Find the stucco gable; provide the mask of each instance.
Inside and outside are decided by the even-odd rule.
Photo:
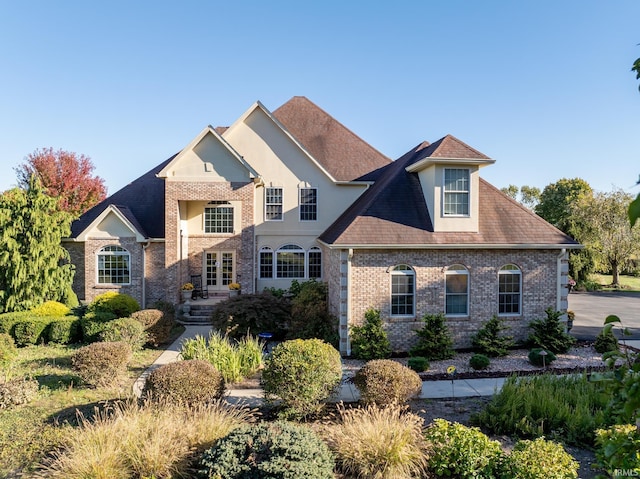
[[[132,212],[128,208],[123,206],[109,205],[77,236],[77,241],[85,241],[89,239],[123,238],[134,237],[136,241],[141,242],[145,240],[147,236]]]

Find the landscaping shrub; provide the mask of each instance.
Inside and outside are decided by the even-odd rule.
[[[68,344],[80,341],[81,335],[80,320],[76,317],[72,316],[59,319],[54,321],[49,324],[48,333],[48,341],[53,343],[62,344]]]
[[[68,284],[65,288],[63,295],[61,299],[62,303],[70,310],[77,308],[80,304],[78,298],[71,285],[72,284]]]
[[[530,363],[536,366],[547,366],[557,359],[555,355],[551,352],[540,348],[534,348],[529,352],[528,357]],[[545,350],[546,355],[541,354]]]
[[[475,370],[480,370],[487,369],[490,364],[490,359],[486,356],[482,354],[474,354],[469,361],[469,365]]]
[[[0,314],[0,333],[5,333],[13,335],[13,328],[15,323],[22,320],[25,320],[32,317],[34,315],[30,312],[26,312],[18,312],[6,313]]]
[[[419,372],[427,371],[430,366],[428,359],[420,356],[417,356],[408,358],[408,367],[414,371]]]
[[[389,357],[391,353],[390,342],[388,338],[387,333],[384,329],[379,310],[369,309],[365,313],[365,323],[361,326],[353,326],[350,331],[351,339],[351,353],[353,358],[366,360],[377,359],[383,359]]]
[[[268,404],[274,404],[280,399],[280,416],[285,417],[303,418],[317,413],[323,408],[323,403],[337,391],[342,378],[342,367],[340,353],[329,344],[317,339],[291,340],[278,344],[267,359],[262,374],[262,381],[266,400]]]
[[[99,340],[105,342],[113,342],[120,341],[128,344],[132,352],[140,351],[147,342],[147,336],[141,323],[132,318],[119,318],[105,323],[103,328],[99,335]]]
[[[451,476],[458,478],[472,478],[497,477],[503,456],[500,443],[490,439],[477,428],[465,426],[461,424],[437,418],[427,427],[424,434],[430,449],[428,457],[428,470],[438,477]]]
[[[416,372],[396,361],[384,359],[370,361],[357,371],[354,378],[354,383],[360,392],[362,403],[383,406],[393,404],[403,404],[420,393],[422,389],[422,381]]]
[[[213,402],[224,394],[225,388],[224,379],[218,370],[207,361],[199,360],[185,360],[166,364],[152,371],[147,377],[142,396],[155,402],[164,401],[171,403],[193,405]]]
[[[247,479],[301,478],[308,479],[334,479],[334,460],[328,447],[312,430],[304,426],[281,421],[241,426],[219,441],[210,449],[204,452],[201,462],[200,478]]]
[[[323,340],[337,348],[339,346],[338,319],[329,313],[327,303],[327,284],[313,279],[305,282],[300,283],[296,294],[291,300],[291,317],[287,339],[308,339],[315,338]]]
[[[115,314],[108,312],[97,312],[95,313],[87,313],[80,321],[80,327],[82,335],[82,341],[86,343],[94,342],[99,340],[99,335],[104,329],[107,323],[117,318]]]
[[[603,354],[612,351],[617,351],[619,348],[619,343],[617,338],[611,329],[603,329],[597,336],[595,341],[593,345],[596,352]]]
[[[446,324],[446,316],[442,313],[437,314],[425,314],[422,319],[425,325],[420,329],[416,331],[418,338],[418,343],[410,349],[410,356],[422,356],[427,358],[432,361],[448,359],[453,358],[455,354],[452,348],[453,342],[451,335]]]
[[[145,330],[159,321],[164,316],[164,312],[159,309],[144,309],[132,313],[130,317],[141,323],[141,324]]]
[[[546,318],[532,321],[529,326],[533,331],[529,336],[528,341],[532,346],[545,349],[556,354],[561,353],[565,353],[575,344],[576,340],[572,336],[565,332],[565,326],[560,320],[560,316],[562,316],[562,312],[553,310],[553,308],[546,308]]]
[[[626,425],[615,425],[605,429],[598,429],[596,432],[596,458],[600,467],[613,477],[615,477],[615,470],[636,471],[636,475],[640,474],[640,433],[635,425],[628,424]]]
[[[0,333],[0,370],[6,369],[11,365],[15,358],[17,354],[15,343],[12,337],[8,334],[4,333]]]
[[[126,294],[113,292],[105,292],[95,297],[88,307],[88,312],[101,313],[107,312],[114,314],[116,318],[128,317],[136,311],[140,310],[140,304],[131,296]]]
[[[83,347],[77,350],[73,355],[71,359],[73,370],[86,385],[95,387],[106,386],[110,386],[116,383],[122,374],[126,371],[127,365],[131,357],[131,349],[125,342],[96,342]]]
[[[9,408],[20,405],[26,404],[36,397],[39,389],[39,382],[35,379],[19,377],[6,380],[0,377],[0,410]]]
[[[504,321],[495,314],[489,321],[485,322],[480,329],[472,339],[472,345],[482,354],[489,357],[499,357],[506,356],[510,348],[514,346],[513,337],[505,335],[504,331],[510,329],[504,323]]]
[[[142,324],[147,336],[147,343],[156,347],[169,341],[171,337],[171,332],[175,324],[174,313],[170,310],[166,310],[166,306],[161,309],[147,309],[134,312],[131,317]]]
[[[13,327],[13,336],[15,339],[16,345],[22,347],[22,346],[33,345],[45,342],[47,335],[46,329],[51,321],[50,319],[39,317],[32,317],[32,318],[16,322]]]
[[[471,423],[498,435],[516,435],[523,438],[533,438],[543,436],[559,439],[569,444],[592,446],[594,439],[594,431],[606,423],[604,411],[608,399],[598,384],[591,382],[585,375],[573,376],[558,376],[550,374],[543,375],[522,377],[511,376],[507,379],[500,390],[482,412],[471,416]]]
[[[260,294],[243,294],[224,301],[218,304],[211,318],[213,327],[234,338],[240,338],[250,334],[257,334],[266,330],[274,334],[274,339],[283,339],[286,335],[291,314],[290,303],[286,298],[279,298],[269,293]]]
[[[541,437],[534,440],[522,440],[518,441],[511,452],[506,458],[503,467],[503,476],[512,479],[573,479],[578,478],[579,464],[570,454],[566,452],[562,445],[545,439]]]
[[[32,313],[37,316],[65,316],[69,314],[70,310],[67,306],[59,302],[55,301],[47,301],[42,304],[31,310]]]
[[[426,444],[422,434],[423,418],[407,411],[404,407],[396,405],[382,408],[371,406],[364,408],[340,409],[340,423],[327,429],[324,434],[330,447],[336,455],[339,470],[350,477],[356,477],[364,479],[395,478],[405,478],[409,479],[422,477],[426,469]]]

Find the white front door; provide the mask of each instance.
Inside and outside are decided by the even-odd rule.
[[[227,251],[214,250],[210,251],[205,251],[203,264],[204,272],[204,287],[208,288],[208,292],[224,291],[228,291],[228,284],[235,282],[235,263],[234,259],[235,255],[235,251]]]

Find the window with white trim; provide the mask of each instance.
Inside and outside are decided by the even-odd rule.
[[[283,221],[283,189],[280,187],[267,187],[265,190],[265,221]]]
[[[234,207],[227,201],[211,201],[204,207],[204,233],[233,233],[234,229]]]
[[[273,278],[274,269],[273,266],[274,256],[272,248],[268,247],[264,247],[260,249],[259,256],[259,278]]]
[[[391,316],[410,316],[414,315],[415,292],[415,274],[413,269],[409,265],[402,264],[394,267],[391,271]]]
[[[309,279],[320,279],[322,276],[322,253],[319,247],[313,246],[308,252],[308,256],[307,260],[308,264],[308,275]]]
[[[276,278],[305,278],[305,251],[297,245],[290,244],[280,247],[276,252]]]
[[[458,168],[444,168],[443,207],[443,214],[446,216],[468,216],[470,211],[470,170]]]
[[[125,285],[130,284],[130,254],[126,249],[116,245],[109,245],[100,249],[97,254],[97,284],[108,284]]]
[[[447,268],[445,275],[445,311],[446,315],[459,316],[463,316],[468,315],[469,289],[469,277],[468,270],[462,264],[456,264]]]
[[[498,282],[499,286],[498,297],[498,303],[499,315],[521,315],[521,295],[522,277],[521,270],[515,265],[509,264],[502,267],[498,274]]]
[[[299,215],[300,221],[317,221],[317,188],[300,188],[299,193]]]

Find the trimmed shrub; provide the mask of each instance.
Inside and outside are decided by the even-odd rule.
[[[164,315],[164,312],[158,309],[145,309],[132,313],[130,317],[141,323],[141,324],[145,330],[160,321]]]
[[[86,343],[95,342],[99,340],[99,336],[108,322],[118,318],[115,314],[108,312],[89,312],[80,321],[80,327],[82,335],[82,341]]]
[[[372,405],[365,408],[340,409],[341,423],[329,428],[323,433],[327,442],[336,455],[340,471],[351,477],[367,479],[390,478],[414,478],[423,477],[426,470],[426,444],[421,432],[425,420],[417,415],[407,411],[405,407],[397,405],[381,408]]]
[[[593,345],[596,352],[602,354],[613,351],[617,351],[619,348],[619,342],[612,329],[610,328],[603,328],[597,336],[595,341]]]
[[[533,365],[542,367],[547,366],[557,359],[554,353],[545,350],[541,348],[534,348],[529,352],[528,356],[529,360]],[[543,351],[545,351],[546,355],[542,354]]]
[[[48,341],[53,343],[62,344],[68,344],[78,342],[81,337],[80,319],[76,317],[68,317],[66,318],[59,319],[50,323],[48,331]]]
[[[95,297],[93,301],[89,304],[88,311],[96,313],[106,312],[111,313],[117,318],[129,317],[133,313],[140,310],[140,304],[131,296],[126,294],[113,292],[106,292]]]
[[[4,333],[0,333],[0,369],[4,369],[9,367],[11,365],[17,354],[15,343],[12,337],[8,334]]]
[[[422,356],[427,358],[432,361],[448,359],[453,358],[455,354],[452,348],[453,342],[451,335],[446,324],[446,318],[443,312],[438,314],[425,314],[422,319],[425,324],[420,330],[415,331],[419,338],[418,342],[409,352],[411,356]]]
[[[67,306],[59,302],[55,301],[47,301],[42,304],[31,310],[32,313],[37,316],[65,316],[69,314],[70,310]]]
[[[260,294],[244,294],[230,298],[218,304],[211,318],[213,327],[233,338],[238,339],[250,334],[255,334],[265,331],[272,332],[275,339],[285,339],[291,314],[290,303],[287,299],[277,297],[269,293]]]
[[[422,381],[416,372],[401,364],[396,361],[384,359],[368,361],[355,375],[354,383],[360,392],[362,401],[366,404],[375,404],[379,406],[384,406],[392,404],[403,404],[420,393],[422,388]]]
[[[163,365],[151,372],[146,380],[142,396],[156,402],[166,402],[179,404],[194,405],[213,402],[223,396],[225,389],[224,379],[218,370],[208,362],[203,360],[185,360]]]
[[[116,383],[122,374],[126,371],[127,365],[131,357],[131,349],[125,342],[96,342],[83,347],[77,350],[73,355],[71,359],[72,369],[86,385],[94,387],[105,386],[110,386]]]
[[[489,357],[499,357],[506,356],[510,348],[514,346],[513,336],[508,336],[503,334],[504,331],[510,329],[504,323],[504,321],[495,314],[489,321],[485,322],[480,329],[472,339],[472,345],[482,354]]]
[[[15,406],[26,404],[36,397],[39,389],[39,384],[37,380],[28,378],[15,378],[7,381],[0,380],[0,410],[9,408]]]
[[[486,355],[480,354],[474,354],[469,361],[469,365],[475,370],[480,370],[487,369],[490,364],[490,359]]]
[[[318,339],[298,340],[283,341],[272,350],[270,357],[266,359],[262,375],[262,381],[266,400],[268,404],[274,404],[278,401],[281,408],[280,413],[282,417],[303,418],[318,413],[323,407],[323,403],[337,391],[342,378],[342,367],[340,354],[333,346]]]
[[[287,339],[305,339],[318,338],[336,347],[339,347],[338,318],[328,312],[327,297],[327,284],[312,279],[311,280],[300,283],[296,294],[291,300],[291,317],[287,335]]]
[[[365,323],[361,326],[353,326],[350,331],[351,339],[351,350],[352,356],[356,359],[370,360],[373,359],[383,359],[389,357],[391,353],[390,342],[388,338],[387,333],[384,329],[379,310],[369,309],[365,313]]]
[[[106,323],[99,335],[100,341],[107,342],[112,342],[121,341],[127,343],[133,352],[140,351],[147,342],[147,335],[144,331],[142,324],[133,318],[119,318]]]
[[[414,371],[419,372],[417,373],[423,372],[428,370],[430,366],[428,359],[420,356],[417,356],[408,358],[408,367]]]
[[[512,479],[573,479],[578,478],[579,464],[570,454],[566,452],[562,445],[540,437],[534,440],[519,440],[512,451],[506,458],[503,468],[503,475]]]
[[[0,314],[0,333],[5,333],[13,336],[13,328],[16,322],[28,319],[34,315],[30,312],[22,312],[18,312],[6,313]]]
[[[334,460],[328,447],[312,430],[304,426],[281,421],[241,426],[219,441],[210,449],[204,452],[201,461],[200,478],[249,479],[297,478],[312,479],[334,479]]]
[[[628,424],[624,425],[615,425],[605,429],[598,429],[596,432],[596,458],[600,467],[613,477],[615,477],[614,470],[640,471],[640,433],[635,425]]]
[[[427,427],[424,433],[430,449],[428,457],[428,470],[439,477],[450,476],[462,478],[497,477],[503,456],[500,443],[490,439],[476,427],[469,427],[442,419],[435,419],[431,425]]]
[[[168,342],[171,338],[171,332],[176,323],[173,312],[159,309],[147,309],[135,312],[130,316],[142,324],[145,332],[147,333],[147,343],[155,347]]]
[[[46,330],[51,320],[39,317],[35,317],[25,320],[16,322],[13,328],[13,335],[15,339],[16,345],[21,346],[33,345],[45,342],[47,338],[47,332]]]
[[[562,312],[553,310],[553,308],[546,308],[546,318],[532,321],[528,326],[534,331],[529,335],[528,342],[534,347],[541,348],[556,354],[561,353],[566,353],[576,342],[575,338],[565,332],[565,326],[561,323],[560,318]]]

